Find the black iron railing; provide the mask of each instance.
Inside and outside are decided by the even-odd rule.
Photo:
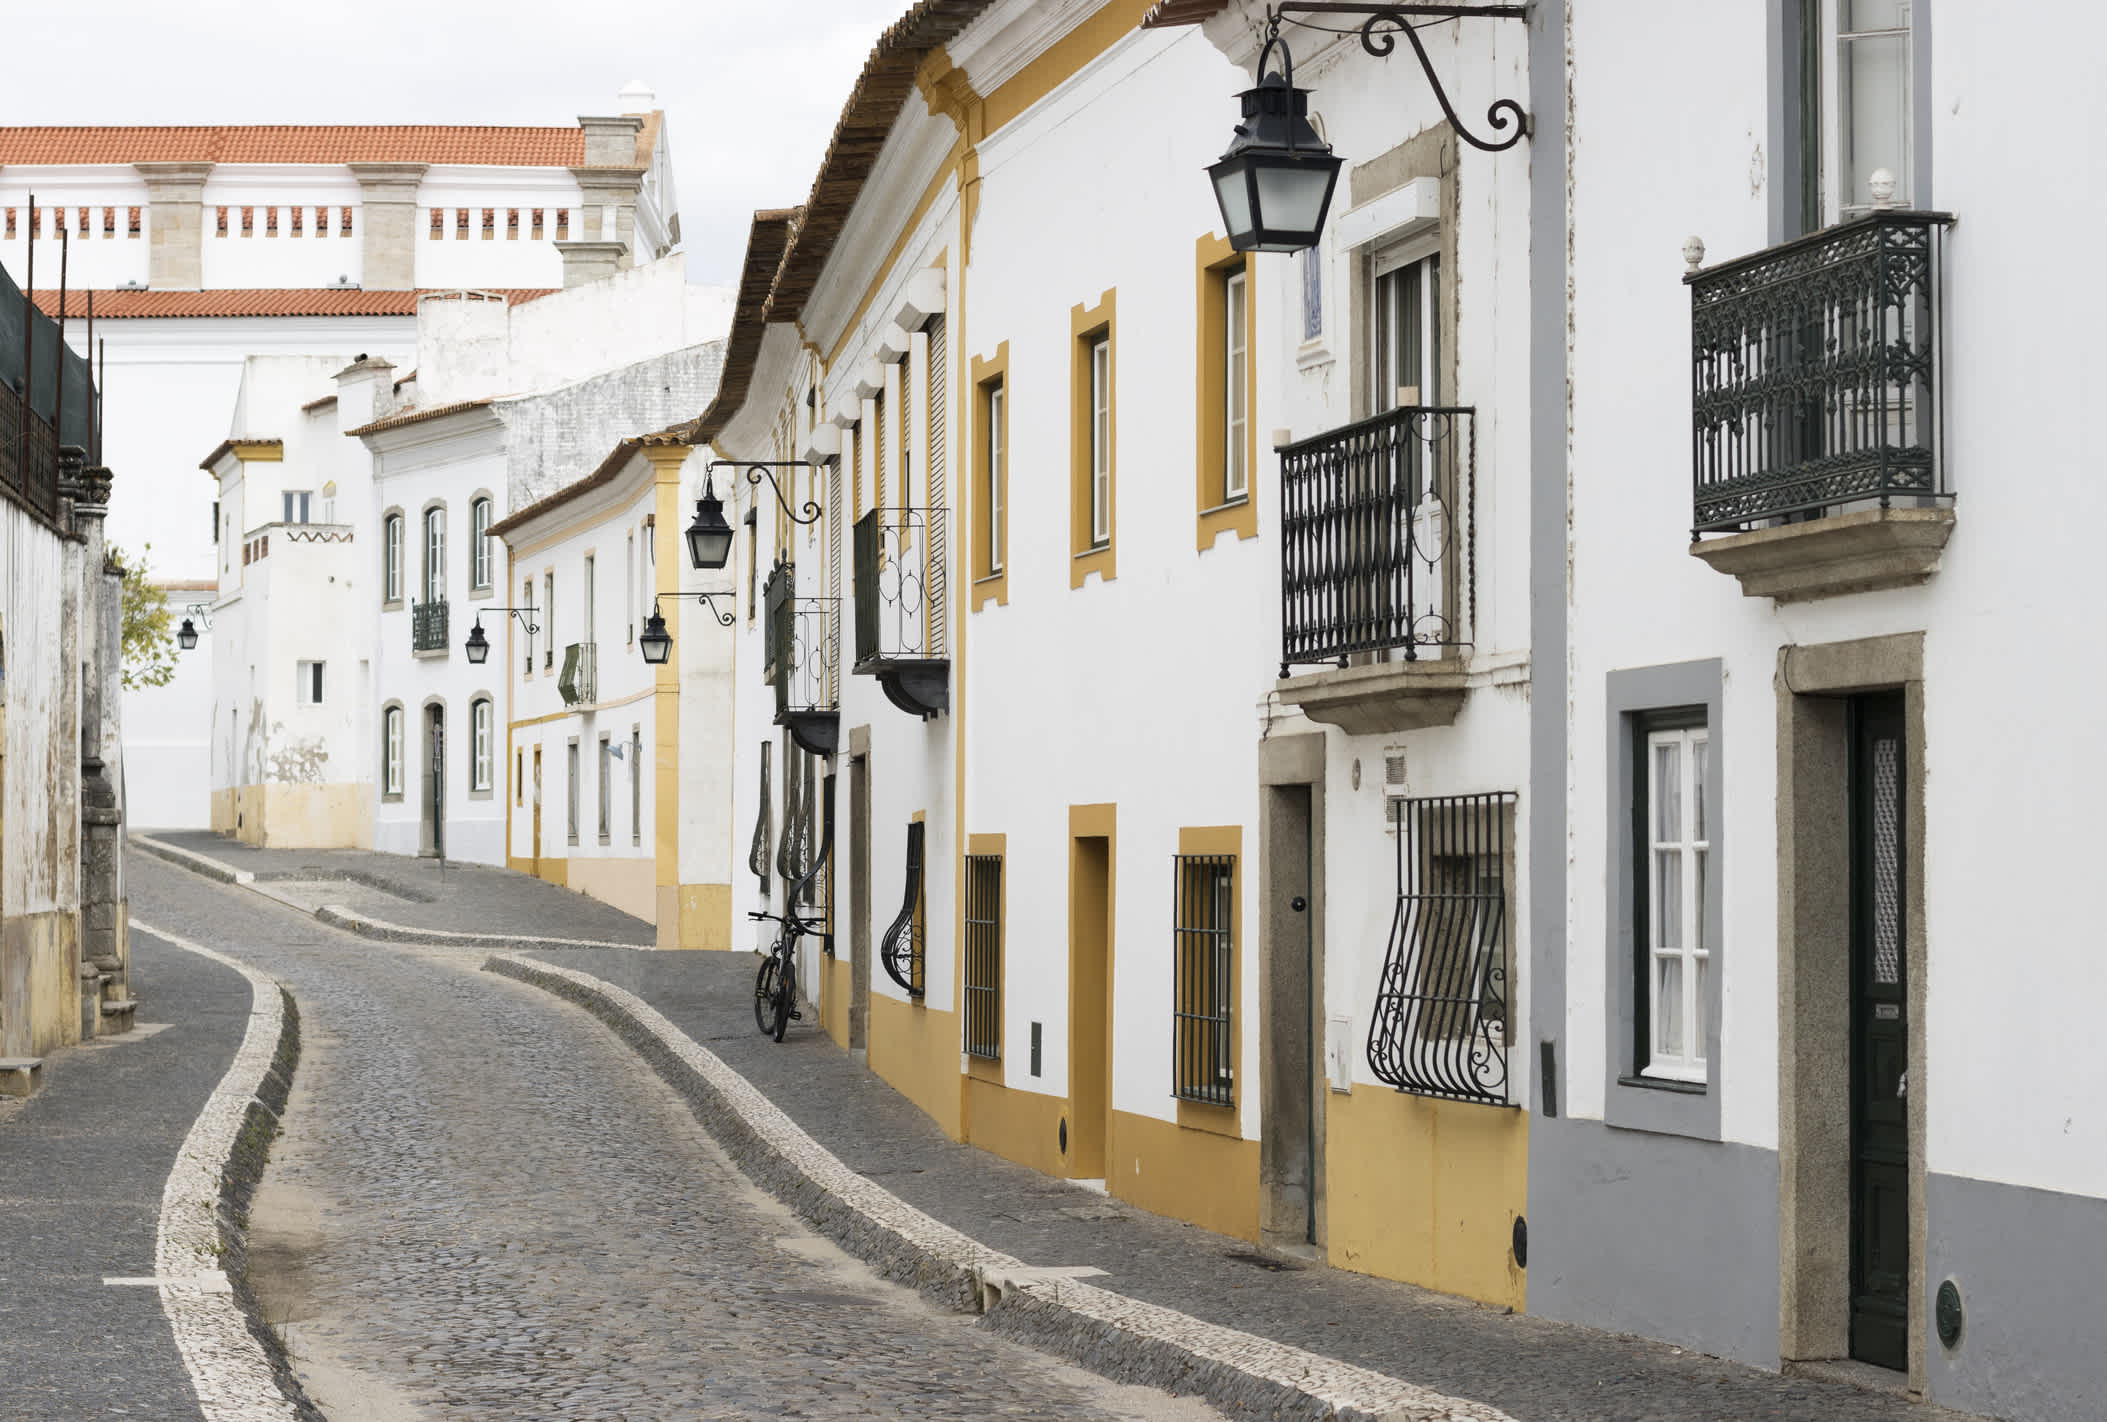
[[[1398,887],[1393,923],[1373,1008],[1367,1047],[1370,1066],[1379,1079],[1403,1092],[1500,1104],[1507,1103],[1511,992],[1508,924],[1515,800],[1510,793],[1406,800],[1396,804]]]
[[[1948,499],[1940,448],[1940,239],[1949,215],[1890,210],[1867,216],[1688,276],[1692,302],[1694,461],[1693,533],[1745,531],[1776,520],[1837,513],[1857,507],[1919,506]]]
[[[922,908],[924,897],[924,821],[916,820],[907,825],[905,879],[902,908],[881,938],[881,961],[888,976],[914,999],[924,996],[925,930]]]
[[[839,599],[798,597],[795,588],[795,564],[784,560],[772,570],[764,589],[764,675],[774,686],[777,723],[782,725],[791,714],[834,710],[838,707],[839,627]]]
[[[30,507],[49,518],[56,514],[59,469],[57,433],[49,423],[32,412],[30,406],[4,381],[0,381],[0,482],[18,493]]]
[[[1233,1015],[1235,970],[1235,857],[1226,855],[1180,855],[1174,857],[1174,1095],[1181,1099],[1216,1105],[1232,1105],[1236,1052]]]
[[[412,604],[412,637],[413,651],[445,650],[448,645],[448,603],[441,600]]]
[[[967,1055],[990,1060],[1001,1059],[1001,1017],[1002,857],[998,855],[967,855],[966,876],[964,979],[964,1049]]]
[[[945,628],[947,511],[941,508],[902,508],[880,507],[858,519],[853,529],[853,587],[855,610],[855,666],[860,670],[881,662],[943,659],[946,655]]]
[[[1282,490],[1282,676],[1295,664],[1347,661],[1352,654],[1402,648],[1405,659],[1447,655],[1470,644],[1474,607],[1474,411],[1463,407],[1405,407],[1280,449]]]

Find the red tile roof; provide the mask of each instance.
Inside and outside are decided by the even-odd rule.
[[[492,402],[491,398],[483,397],[425,408],[398,412],[344,432],[348,436],[360,436],[376,433],[489,406]]]
[[[166,291],[97,289],[94,294],[96,319],[165,318],[414,315],[420,291],[370,291],[330,288],[299,288],[291,289],[217,289],[201,291]],[[554,289],[510,289],[499,292],[514,306],[551,294]],[[58,314],[58,291],[40,286],[33,295],[38,307],[48,315]],[[67,316],[80,318],[86,314],[85,291],[67,292]]]
[[[410,125],[258,126],[218,126],[0,127],[0,164],[105,164],[172,161],[232,163],[330,164],[357,162],[412,162],[478,165],[571,167],[584,163],[584,136],[582,128]]]

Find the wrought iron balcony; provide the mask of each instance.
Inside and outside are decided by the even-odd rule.
[[[948,709],[950,667],[945,637],[947,604],[947,510],[940,508],[875,508],[854,525],[855,674],[876,676],[890,701],[902,711],[927,719]]]
[[[563,665],[558,682],[559,692],[567,706],[597,701],[597,645],[591,641],[566,645]]]
[[[1469,645],[1474,604],[1474,411],[1463,407],[1405,407],[1281,448],[1282,520],[1283,678],[1293,665],[1332,662],[1344,668],[1355,654],[1398,650],[1407,661],[1446,657]]]
[[[33,413],[29,402],[5,381],[0,381],[0,482],[21,496],[25,503],[48,518],[56,515],[59,463],[57,433],[49,422]]]
[[[448,648],[449,604],[444,600],[412,604],[412,640],[413,652],[445,652]]]
[[[764,674],[775,689],[775,723],[788,728],[797,744],[813,755],[834,755],[839,742],[839,598],[799,598],[795,591],[795,564],[782,560],[772,569],[764,589]]]
[[[1694,425],[1694,537],[1870,509],[1937,507],[1949,500],[1940,449],[1940,240],[1948,214],[1885,210],[1691,275]]]

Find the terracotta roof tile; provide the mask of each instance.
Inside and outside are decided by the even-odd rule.
[[[284,163],[414,162],[477,165],[571,167],[584,162],[584,134],[579,127],[527,127],[400,125],[218,125],[212,126],[0,127],[0,164],[99,164],[153,162]]]
[[[1228,0],[1157,0],[1141,21],[1141,28],[1161,28],[1199,24],[1227,8]]]
[[[492,402],[492,398],[484,397],[419,409],[412,409],[398,412],[345,432],[346,436],[360,436],[376,433],[489,406]]]
[[[501,519],[487,530],[487,534],[509,540],[509,535],[525,524],[562,505],[610,482],[620,473],[636,450],[646,447],[693,446],[683,427],[677,426],[667,430],[621,439],[610,453],[592,473]]]
[[[158,291],[99,289],[95,292],[96,319],[166,318],[415,315],[420,291],[369,291],[329,288],[299,288],[291,289],[217,289],[201,291]],[[49,316],[58,314],[58,291],[40,286],[33,295],[39,308]],[[515,306],[552,293],[553,289],[514,289],[500,292]],[[85,315],[85,292],[76,289],[67,293],[67,312],[70,318]]]

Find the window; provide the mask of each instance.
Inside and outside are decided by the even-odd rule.
[[[493,785],[493,747],[492,702],[486,698],[478,698],[471,702],[471,791],[488,793]]]
[[[635,556],[636,534],[632,531],[627,535],[625,545],[624,588],[625,631],[625,643],[633,643],[635,631],[636,587],[636,569]]]
[[[445,512],[443,508],[435,507],[424,512],[425,554],[423,589],[424,601],[429,604],[445,601]]]
[[[399,512],[387,515],[384,524],[383,552],[384,560],[384,600],[388,602],[400,602],[403,595],[403,562],[404,518]]]
[[[477,498],[471,504],[471,556],[472,585],[475,590],[488,590],[492,585],[492,555],[489,531],[492,520],[492,501],[488,498]]]
[[[1222,502],[1246,497],[1248,488],[1247,445],[1248,417],[1246,275],[1243,271],[1232,271],[1225,280],[1224,354],[1225,418]]]
[[[524,807],[524,790],[525,786],[524,765],[524,750],[516,750],[515,757],[515,807]]]
[[[1090,440],[1089,527],[1092,547],[1103,547],[1109,543],[1111,534],[1112,413],[1111,408],[1111,343],[1109,339],[1098,339],[1091,344],[1089,401],[1090,421]]]
[[[1302,339],[1305,344],[1317,341],[1323,337],[1322,303],[1322,280],[1323,264],[1321,247],[1312,247],[1303,250],[1300,255],[1301,273]]]
[[[323,675],[324,663],[319,661],[301,661],[296,664],[296,687],[298,703],[304,705],[321,705],[323,701]]]
[[[602,733],[598,743],[597,778],[598,838],[601,844],[609,844],[611,839],[611,785],[613,760],[610,735]]]
[[[580,752],[578,740],[572,738],[567,745],[567,835],[569,844],[576,845],[579,841],[580,794],[579,778],[580,772]]]
[[[1235,855],[1180,854],[1174,857],[1173,991],[1174,1049],[1174,1095],[1181,1100],[1221,1106],[1232,1105],[1236,1051],[1233,1012],[1236,934]]]
[[[640,727],[633,725],[629,750],[629,764],[631,784],[632,845],[641,846],[641,801],[642,771]]]
[[[586,554],[583,564],[583,578],[581,642],[589,645],[595,641],[596,604],[596,559],[594,554]]]
[[[1703,724],[1672,726],[1673,712],[1641,721],[1645,742],[1642,791],[1644,884],[1635,901],[1641,931],[1635,936],[1645,949],[1643,971],[1645,1035],[1641,1075],[1701,1083],[1706,1077],[1710,956],[1706,908],[1709,888],[1708,815],[1705,788],[1709,764],[1709,737]]]
[[[924,851],[925,822],[917,818],[907,825],[902,909],[882,935],[880,957],[888,977],[914,1000],[922,1000],[925,990],[925,874]]]
[[[403,795],[404,773],[404,714],[401,706],[390,706],[383,711],[383,791],[385,795],[399,798]]]
[[[525,637],[526,655],[524,674],[531,677],[535,668],[535,649],[536,633],[533,629],[538,628],[541,624],[534,610],[534,580],[530,577],[522,581],[521,603],[528,610],[525,621],[527,629]]]
[[[989,854],[969,854],[966,859],[965,943],[964,968],[964,1049],[967,1055],[993,1061],[1001,1058],[1002,856]]]
[[[553,669],[554,647],[558,641],[555,629],[555,583],[553,570],[544,573],[544,595],[541,622],[545,634],[543,658],[544,670]]]
[[[1380,413],[1407,405],[1431,406],[1439,404],[1440,334],[1439,286],[1440,264],[1438,253],[1407,259],[1424,244],[1415,244],[1378,253],[1375,259],[1370,328],[1373,343],[1371,412]]]
[[[287,490],[282,493],[283,522],[290,524],[304,524],[310,522],[311,491]]]
[[[1005,487],[1006,393],[999,380],[988,388],[985,409],[986,449],[984,469],[984,497],[986,501],[987,535],[986,572],[999,575],[1004,569],[1005,510],[1003,504]]]
[[[750,623],[754,618],[757,610],[757,585],[758,553],[757,508],[749,507],[744,519],[746,535],[746,559],[748,575],[747,596],[747,617]]]
[[[1823,209],[1832,222],[1856,216],[1877,205],[1910,206],[1917,199],[1915,177],[1917,139],[1913,88],[1914,0],[1826,0],[1821,6],[1822,43],[1817,68],[1822,117],[1821,158]]]
[[[1515,800],[1511,793],[1403,800],[1396,808],[1397,904],[1373,1008],[1368,1044],[1369,1065],[1378,1079],[1398,1089],[1422,1095],[1503,1103],[1508,1099],[1510,972],[1508,924]]]

